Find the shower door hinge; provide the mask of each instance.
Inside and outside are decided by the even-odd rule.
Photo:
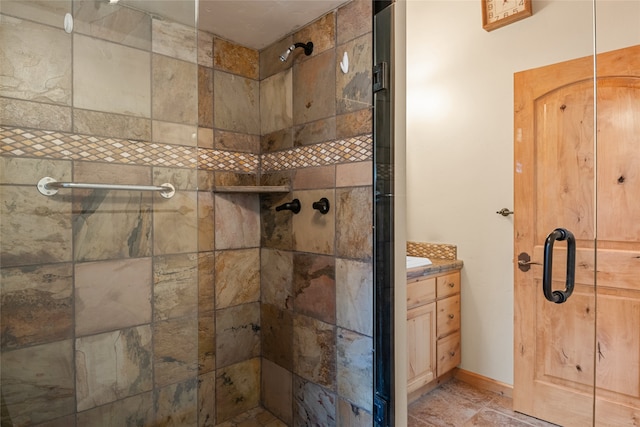
[[[380,396],[376,395],[374,397],[373,417],[374,419],[374,427],[389,427],[388,410],[388,402]]]
[[[373,91],[374,93],[388,88],[388,67],[386,62],[382,62],[373,66]]]

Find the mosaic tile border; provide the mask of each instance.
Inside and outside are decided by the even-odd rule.
[[[78,160],[125,164],[181,167],[196,168],[196,148],[192,147],[155,143],[133,140],[67,133],[58,131],[30,130],[2,127],[0,131],[0,155],[20,157],[35,157],[72,160]]]
[[[199,148],[198,151],[198,169],[210,171],[227,171],[257,173],[260,162],[260,156],[255,154],[242,152],[234,152]]]
[[[371,134],[307,146],[294,148],[289,150],[273,153],[269,153],[262,155],[262,168],[265,172],[329,165],[339,163],[367,161],[372,159],[372,153],[373,139]]]
[[[424,257],[436,259],[455,260],[457,259],[457,246],[448,244],[434,244],[419,242],[407,242],[407,255],[411,256]]]
[[[352,162],[371,160],[373,139],[371,134],[313,145],[261,155],[249,153],[218,150],[149,142],[43,130],[28,130],[10,127],[0,127],[0,155],[4,156],[49,158],[53,159],[76,160],[151,166],[178,167],[214,171],[227,171],[247,173],[256,173],[261,166],[263,172],[268,172]]]

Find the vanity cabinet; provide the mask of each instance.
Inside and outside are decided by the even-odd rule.
[[[422,388],[455,368],[461,362],[460,347],[460,272],[457,270],[452,272],[440,273],[408,280],[407,287],[407,336],[408,370],[408,392],[412,393]]]

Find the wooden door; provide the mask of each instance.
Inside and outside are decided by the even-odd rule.
[[[526,273],[515,266],[514,410],[566,426],[607,425],[636,425],[640,419],[640,45],[597,56],[597,118],[594,114],[593,57],[588,57],[515,74],[515,171],[514,175],[515,193],[515,254],[528,253],[534,263]],[[559,226],[570,230],[576,237],[576,284],[574,294],[563,305],[546,301],[541,290],[543,247],[546,235]],[[557,242],[554,252],[554,288],[564,289],[566,248]],[[597,123],[597,137],[594,142],[594,123]]]

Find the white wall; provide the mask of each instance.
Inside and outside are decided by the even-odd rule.
[[[582,0],[534,1],[534,16],[490,32],[482,30],[480,0],[407,0],[407,239],[413,241],[449,243],[458,245],[458,257],[464,261],[462,280],[462,368],[508,384],[513,384],[513,217],[505,218],[494,213],[501,208],[513,208],[513,72],[589,55],[593,52],[592,2]],[[605,51],[640,43],[640,0],[606,1],[598,0],[598,51]]]

